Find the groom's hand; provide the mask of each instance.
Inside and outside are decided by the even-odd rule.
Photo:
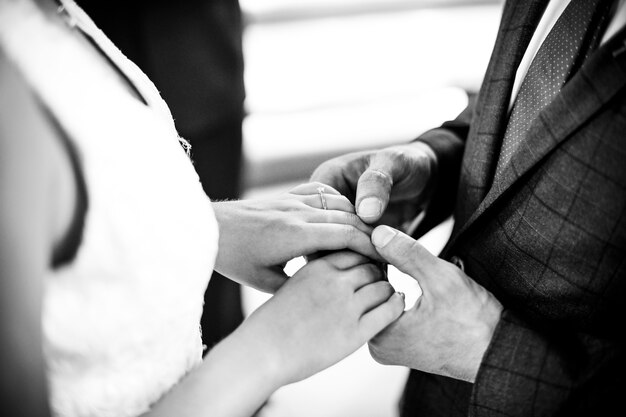
[[[314,172],[310,180],[329,185],[350,199],[355,205],[357,215],[365,222],[371,224],[388,224],[396,227],[415,217],[421,206],[429,198],[429,193],[433,186],[437,163],[435,153],[425,144],[418,141],[404,145],[391,147],[379,150],[350,153],[324,162]]]
[[[415,305],[369,342],[370,353],[380,364],[401,365],[431,373],[452,377],[470,382],[474,381],[484,353],[490,342],[502,309],[501,305],[493,295],[466,275],[463,271],[453,264],[435,257],[415,240],[401,232],[386,226],[379,226],[373,232],[372,241],[377,250],[386,261],[417,280],[423,293]]]

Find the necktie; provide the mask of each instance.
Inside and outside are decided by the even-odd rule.
[[[525,137],[530,126],[544,108],[552,101],[567,81],[582,64],[589,54],[596,48],[612,5],[612,0],[572,0],[557,21],[536,54],[523,81],[513,106],[503,141],[496,170],[497,178],[507,166],[512,156]]]

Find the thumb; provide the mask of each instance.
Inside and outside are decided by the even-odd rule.
[[[363,172],[358,181],[357,186],[355,204],[357,214],[365,223],[373,223],[379,220],[384,212],[388,204],[394,181],[393,174],[393,161],[382,152],[373,157],[368,168]]]
[[[430,276],[425,271],[431,270],[438,259],[413,238],[393,228],[383,225],[375,228],[371,237],[372,242],[381,256],[390,264],[394,266],[402,272],[409,275],[415,279],[420,281],[420,285],[423,285],[422,280]]]

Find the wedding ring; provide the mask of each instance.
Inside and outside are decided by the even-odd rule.
[[[322,209],[326,210],[328,209],[327,204],[324,193],[325,190],[324,187],[319,187],[318,186],[317,191],[319,195],[322,207]]]

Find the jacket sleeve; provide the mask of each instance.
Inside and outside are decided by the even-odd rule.
[[[476,94],[470,94],[468,105],[456,119],[443,123],[440,127],[431,129],[414,140],[427,144],[434,152],[437,158],[437,170],[435,187],[424,218],[414,233],[415,238],[419,237],[443,221],[451,215],[455,204],[462,160],[465,144],[469,131],[476,100]]]
[[[469,414],[476,417],[497,416],[569,416],[614,415],[615,410],[623,409],[623,396],[626,391],[626,364],[623,339],[611,340],[561,329],[544,329],[535,323],[530,324],[512,311],[505,310],[497,327],[489,347],[484,357],[475,382],[470,402]]]

